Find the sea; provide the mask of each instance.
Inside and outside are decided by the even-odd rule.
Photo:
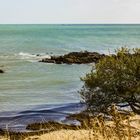
[[[4,69],[5,73],[0,75],[0,128],[4,128],[14,130],[25,130],[26,124],[33,121],[48,120],[50,119],[55,120],[64,121],[64,114],[77,112],[84,108],[84,104],[80,103],[81,99],[79,92],[83,85],[83,83],[80,79],[94,67],[94,64],[80,64],[82,65],[75,64],[71,65],[63,64],[50,64],[37,62],[43,58],[50,58],[51,55],[61,55],[77,51],[92,51],[107,54],[114,53],[116,49],[121,47],[136,48],[134,47],[140,48],[140,24],[133,25],[129,24],[89,24],[91,25],[75,24],[45,25],[14,25],[0,25],[0,69]]]

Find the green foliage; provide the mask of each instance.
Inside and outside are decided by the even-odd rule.
[[[83,99],[83,101],[87,103],[88,107],[91,111],[104,112],[106,112],[107,108],[113,103],[117,104],[122,103],[128,103],[134,112],[139,113],[140,113],[140,50],[139,48],[133,49],[122,48],[117,50],[116,49],[116,54],[114,55],[107,56],[104,58],[100,60],[98,64],[96,64],[96,70],[93,70],[85,76],[82,80],[84,83],[84,85],[80,93]]]

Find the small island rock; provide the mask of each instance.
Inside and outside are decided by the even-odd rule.
[[[100,54],[96,52],[91,52],[85,51],[83,52],[73,52],[60,56],[51,56],[51,58],[44,58],[40,61],[39,62],[49,63],[64,64],[62,63],[69,64],[84,64],[91,63],[95,62],[96,63],[102,58],[106,56],[104,54]]]

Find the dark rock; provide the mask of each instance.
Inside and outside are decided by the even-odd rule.
[[[57,122],[50,121],[48,122],[40,123],[36,123],[30,124],[25,128],[28,130],[35,130],[36,131],[37,130],[46,129],[50,130],[48,129],[52,130],[52,129],[56,131],[56,130],[65,129],[76,130],[80,129],[80,126],[79,125],[75,125],[71,124],[72,125]]]
[[[61,56],[51,56],[51,58],[49,59],[47,58],[43,59],[40,61],[39,62],[49,63],[64,64],[62,63],[71,64],[84,64],[91,63],[95,62],[96,63],[102,58],[106,56],[104,54],[100,54],[96,52],[90,52],[86,51],[84,52],[72,52],[68,54]]]
[[[56,64],[63,64],[63,62],[61,61],[55,61]]]
[[[4,71],[0,69],[0,73],[4,73]]]
[[[4,135],[5,134],[4,130],[0,129],[0,135]]]
[[[55,60],[50,59],[46,58],[44,59],[43,59],[40,61],[38,62],[50,63],[55,63]]]
[[[35,55],[38,56],[42,56],[39,54]]]

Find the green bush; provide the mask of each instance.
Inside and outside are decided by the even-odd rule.
[[[83,78],[81,79],[84,83],[84,85],[80,93],[83,100],[87,105],[89,110],[93,112],[106,112],[109,106],[110,108],[111,104],[121,105],[119,104],[128,105],[129,105],[134,112],[140,114],[140,48],[133,49],[121,48],[116,51],[116,54],[107,56],[104,58],[100,60],[98,64],[96,64],[96,68],[94,71],[94,69]]]

